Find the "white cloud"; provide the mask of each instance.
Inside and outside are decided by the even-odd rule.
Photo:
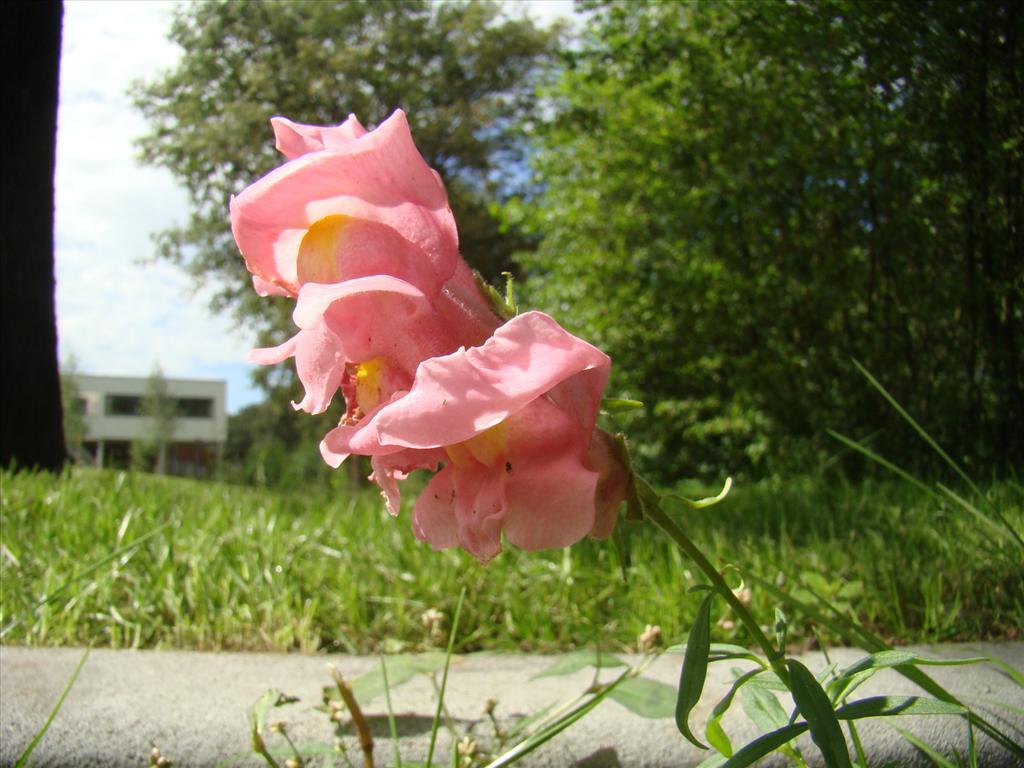
[[[205,296],[193,296],[191,281],[178,267],[150,260],[155,249],[150,235],[187,217],[187,196],[167,171],[138,165],[132,140],[146,132],[146,124],[125,93],[132,79],[150,79],[175,63],[181,52],[166,39],[173,2],[90,2],[74,0],[65,4],[56,179],[56,259],[58,322],[62,357],[73,352],[82,371],[146,376],[158,362],[168,376],[228,378],[230,410],[260,398],[249,383],[245,356],[253,341],[231,328],[228,320],[210,315]]]

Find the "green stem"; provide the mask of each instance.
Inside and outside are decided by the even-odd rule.
[[[709,579],[730,605],[739,619],[746,627],[767,658],[773,670],[784,684],[789,688],[789,674],[783,662],[784,649],[777,650],[769,640],[745,605],[738,599],[722,575],[674,521],[657,505],[651,505],[644,510],[653,523],[663,530]]]

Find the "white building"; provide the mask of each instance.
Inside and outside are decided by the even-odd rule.
[[[143,415],[143,404],[148,386],[148,378],[106,376],[75,374],[85,426],[84,450],[97,466],[128,466],[132,442],[152,438],[152,420]],[[165,469],[169,474],[186,475],[206,475],[218,461],[227,437],[226,382],[222,380],[203,380],[166,378],[167,394],[175,401],[177,414],[172,438],[166,449]]]

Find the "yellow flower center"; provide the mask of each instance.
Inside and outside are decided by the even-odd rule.
[[[297,263],[297,276],[300,284],[311,282],[325,284],[339,282],[342,278],[337,257],[346,229],[352,221],[351,217],[338,214],[328,216],[315,222],[309,229],[300,244]]]
[[[495,466],[505,455],[507,447],[507,428],[505,422],[500,423],[463,442],[448,446],[444,449],[452,462],[459,467],[468,466],[475,461],[486,466]]]
[[[359,408],[366,414],[382,402],[382,381],[386,373],[388,364],[387,359],[379,356],[355,365],[356,391],[356,398]]]

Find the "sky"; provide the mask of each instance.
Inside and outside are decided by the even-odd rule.
[[[252,365],[245,360],[255,336],[208,311],[209,293],[195,293],[191,279],[180,268],[155,258],[152,234],[187,220],[187,196],[168,171],[138,164],[134,140],[146,132],[147,125],[126,94],[133,79],[150,80],[176,63],[181,51],[166,39],[174,3],[161,0],[67,0],[65,4],[58,117],[55,242],[59,352],[62,362],[74,356],[78,372],[109,375],[148,376],[158,365],[168,378],[227,379],[229,413],[263,398],[251,382]],[[570,0],[538,0],[514,3],[543,23],[572,14]],[[339,121],[347,115],[339,109]]]

